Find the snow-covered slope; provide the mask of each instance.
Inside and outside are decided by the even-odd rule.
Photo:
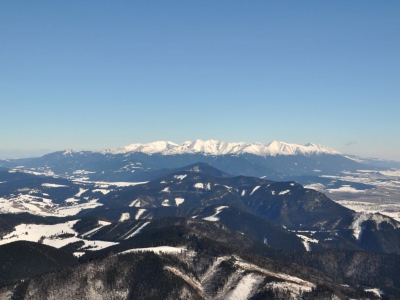
[[[307,156],[317,154],[340,154],[338,151],[315,144],[310,143],[306,144],[291,144],[283,142],[275,141],[268,144],[256,143],[246,143],[244,142],[232,143],[216,140],[208,140],[206,141],[200,140],[194,141],[187,141],[181,144],[176,144],[169,141],[160,141],[144,144],[132,144],[121,148],[106,150],[101,153],[120,154],[139,152],[147,154],[160,154],[165,155],[188,154],[192,154],[199,153],[207,155],[228,155],[251,154],[261,156],[292,155],[305,155]]]

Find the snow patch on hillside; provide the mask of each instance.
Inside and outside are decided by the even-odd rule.
[[[77,198],[81,197],[81,195],[87,191],[89,190],[87,189],[79,188],[79,192],[73,197],[77,197]]]
[[[50,183],[43,183],[42,186],[44,187],[51,188],[55,188],[68,187],[67,185],[63,185]]]
[[[251,273],[242,277],[232,292],[227,298],[227,299],[232,300],[245,300],[249,299],[252,294],[252,290],[254,289],[255,285],[261,281],[262,277],[256,275],[252,273]]]
[[[130,218],[130,214],[128,213],[122,213],[120,218],[119,221],[122,222],[126,220],[129,220]]]
[[[165,199],[162,203],[162,206],[171,206],[170,203],[169,199]]]
[[[360,240],[361,240],[362,233],[365,228],[362,224],[366,221],[374,221],[378,230],[381,230],[380,225],[383,221],[389,224],[394,228],[400,228],[400,223],[399,223],[379,214],[368,214],[358,213],[354,218],[353,222],[350,226],[350,229],[353,229],[353,235],[355,239]]]
[[[135,220],[139,220],[141,215],[147,210],[145,209],[139,209],[135,216]]]
[[[118,253],[119,254],[125,254],[135,252],[153,252],[157,254],[161,254],[166,253],[171,254],[175,253],[177,254],[181,253],[187,249],[180,247],[162,246],[157,247],[137,248],[128,250]]]
[[[255,186],[250,194],[251,195],[257,190],[261,187],[260,186],[256,186],[256,188]]]
[[[316,239],[314,239],[304,235],[296,234],[296,235],[302,239],[302,242],[304,246],[307,251],[311,251],[312,250],[310,242],[311,243],[316,243],[320,242]]]
[[[304,186],[304,188],[308,189],[312,189],[320,192],[324,191],[325,187],[323,184],[319,183],[312,183],[314,184],[309,184]]]
[[[89,237],[94,234],[94,233],[98,231],[103,227],[111,224],[110,222],[104,221],[98,221],[98,226],[95,228],[81,235],[82,237],[86,237],[90,236]]]
[[[99,220],[98,223],[103,226],[107,226],[113,223],[107,221]]]
[[[291,292],[290,293],[291,299],[302,299],[301,295],[302,295],[303,292],[309,292],[313,289],[310,287],[305,287],[300,284],[291,282],[275,282],[268,283],[267,286],[273,289],[284,290]],[[340,300],[338,298],[331,298],[336,300]]]
[[[175,198],[176,207],[177,206],[178,206],[184,202],[185,201],[184,198]]]
[[[381,298],[381,295],[384,294],[383,291],[378,288],[366,288],[363,290],[367,292],[371,292],[373,293],[380,298]]]
[[[217,216],[223,209],[228,208],[230,207],[228,206],[221,206],[219,207],[218,207],[214,210],[216,211],[214,215],[204,218],[202,219],[209,221],[219,221],[219,218]]]
[[[235,264],[235,265],[240,267],[245,270],[258,272],[269,276],[273,276],[282,279],[286,281],[290,281],[293,283],[297,284],[303,288],[303,290],[311,290],[312,287],[315,287],[315,284],[312,283],[297,277],[282,273],[279,273],[268,270],[246,262],[244,261],[238,260]]]
[[[132,201],[129,205],[129,207],[140,207],[141,205],[140,199],[136,199]]]
[[[400,223],[390,219],[385,216],[378,214],[371,214],[357,213],[355,217],[354,218],[353,222],[350,226],[350,229],[353,229],[353,235],[357,240],[361,240],[362,235],[364,228],[363,223],[370,220],[371,221],[375,222],[376,226],[376,229],[380,230],[381,229],[380,224],[384,222],[385,222],[391,225],[394,229],[400,228]]]
[[[137,229],[131,234],[124,239],[128,239],[137,235],[141,232],[141,230],[147,226],[150,222],[146,222],[144,223]]]
[[[91,191],[95,193],[96,192],[100,192],[104,195],[108,194],[110,191],[111,190],[101,189],[95,189]]]

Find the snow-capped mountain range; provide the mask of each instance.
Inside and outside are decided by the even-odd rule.
[[[0,160],[0,167],[9,168],[23,168],[31,172],[39,171],[56,175],[76,178],[84,174],[84,178],[96,181],[137,182],[147,181],[164,175],[167,169],[174,169],[199,162],[207,163],[231,175],[239,175],[263,177],[273,180],[301,180],[293,177],[309,175],[313,176],[332,175],[340,175],[343,171],[352,172],[359,170],[377,170],[381,168],[373,162],[367,164],[355,157],[350,157],[332,149],[316,144],[291,144],[283,142],[274,141],[268,144],[239,142],[233,143],[215,140],[198,140],[194,141],[188,141],[178,144],[168,141],[160,141],[143,144],[133,144],[120,148],[101,151],[79,151],[69,150],[50,153],[37,158],[6,160]]]
[[[150,143],[141,144],[137,143],[119,148],[102,151],[105,154],[114,154],[137,153],[170,155],[187,154],[195,154],[199,153],[205,155],[217,156],[222,155],[232,155],[251,154],[259,156],[296,155],[304,155],[306,156],[324,154],[329,154],[333,155],[340,154],[340,152],[320,145],[311,143],[305,144],[293,144],[277,141],[273,141],[269,144],[255,143],[249,143],[241,142],[233,143],[216,140],[208,140],[204,141],[199,139],[194,141],[188,141],[178,144],[168,141],[158,141]]]

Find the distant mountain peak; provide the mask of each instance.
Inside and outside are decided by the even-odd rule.
[[[189,154],[220,155],[230,155],[251,154],[259,156],[294,155],[303,155],[307,156],[311,155],[328,154],[341,154],[338,151],[325,147],[321,145],[312,143],[302,144],[291,144],[274,140],[268,144],[237,142],[233,143],[212,139],[204,141],[200,139],[193,141],[186,141],[181,144],[177,144],[169,141],[159,141],[142,144],[137,143],[115,149],[104,150],[102,153],[119,154],[133,153],[138,152],[148,154],[159,154],[166,155]]]

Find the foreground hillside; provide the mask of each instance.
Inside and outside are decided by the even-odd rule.
[[[217,223],[204,221],[177,219],[162,220],[152,228],[109,248],[80,257],[81,263],[73,267],[63,268],[56,272],[29,279],[15,285],[13,294],[23,299],[110,299],[269,299],[312,299],[316,297],[336,297],[336,299],[347,299],[346,295],[375,297],[357,288],[345,287],[317,270],[283,261],[269,258],[267,254],[272,251],[268,246],[254,242],[241,234],[233,232]],[[10,292],[10,288],[3,288],[3,296]]]
[[[0,265],[4,267],[0,280],[0,298],[9,299],[255,299],[400,299],[400,278],[397,271],[400,267],[400,224],[391,218],[376,214],[357,213],[338,204],[316,190],[308,189],[293,181],[281,182],[246,176],[233,176],[204,163],[198,163],[176,169],[170,174],[159,173],[158,178],[141,184],[121,186],[60,178],[3,170],[2,176],[7,177],[3,199],[3,203],[10,203],[18,190],[25,206],[34,205],[38,198],[49,199],[59,208],[76,206],[95,197],[95,208],[78,209],[68,216],[19,214],[0,214]],[[28,200],[24,193],[37,197]]]

